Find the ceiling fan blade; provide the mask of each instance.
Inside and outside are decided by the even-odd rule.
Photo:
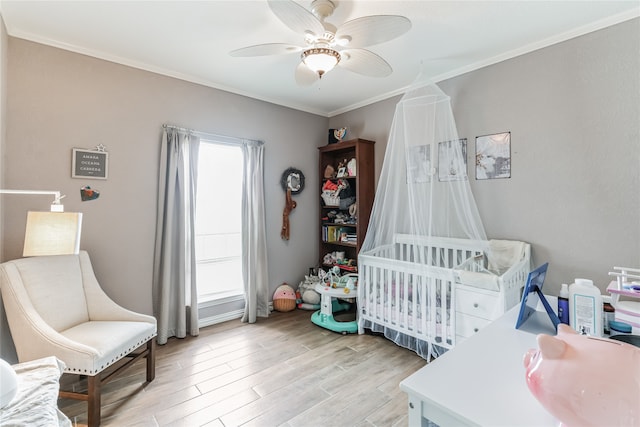
[[[338,41],[345,38],[351,41],[345,46],[352,47],[365,47],[370,46],[391,40],[407,32],[411,27],[411,22],[407,17],[392,15],[376,15],[372,16],[367,16],[350,20],[339,27],[335,36]]]
[[[319,79],[318,74],[313,71],[306,66],[304,62],[300,62],[296,69],[295,74],[295,79],[297,84],[301,86],[309,86]]]
[[[391,66],[382,58],[376,54],[366,49],[347,49],[340,51],[341,59],[338,65],[341,67],[353,72],[367,76],[376,77],[385,77],[390,75],[393,71]]]
[[[261,44],[242,48],[234,50],[228,53],[230,56],[239,57],[248,57],[259,56],[276,55],[300,52],[303,48],[299,46],[282,43],[270,43],[266,44]]]
[[[320,21],[308,10],[291,0],[268,0],[268,4],[272,11],[284,24],[297,33],[303,33],[306,31],[310,31],[317,35],[320,35],[324,33],[324,27]]]

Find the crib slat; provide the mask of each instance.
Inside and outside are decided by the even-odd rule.
[[[409,324],[408,291],[408,284],[411,279],[411,275],[407,272],[402,272],[402,294],[397,296],[402,307],[401,311],[402,315],[402,323],[407,330],[411,329]]]

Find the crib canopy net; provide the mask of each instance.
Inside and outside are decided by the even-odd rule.
[[[440,328],[444,345],[454,334],[445,332],[451,321],[447,314],[454,307],[450,297],[450,285],[445,281],[438,281],[440,288],[431,287],[429,291],[417,291],[422,271],[427,272],[433,259],[441,256],[424,250],[424,242],[432,237],[466,239],[486,241],[486,235],[470,187],[467,175],[467,141],[459,139],[449,97],[434,83],[417,80],[408,90],[397,104],[367,232],[359,258],[375,257],[384,265],[395,265],[395,273],[382,272],[361,265],[358,274],[383,276],[384,286],[372,292],[377,294],[388,293],[395,305],[404,304],[396,318],[389,321],[410,329]],[[384,335],[399,345],[413,350],[426,359],[433,355],[440,355],[446,346],[438,346],[437,342],[425,341],[374,321],[365,320],[360,316],[364,326]],[[433,309],[444,315],[429,324],[411,314],[419,304],[432,304]],[[379,301],[375,297],[361,298],[360,304],[369,304],[368,310]],[[399,234],[406,244],[400,250],[396,244]],[[412,253],[401,258],[398,252],[405,252],[408,246]],[[373,286],[366,279],[359,287]],[[451,260],[450,268],[463,260]],[[398,268],[408,260],[410,265]],[[412,273],[400,273],[408,270]],[[441,310],[446,305],[448,310]]]
[[[365,252],[393,243],[394,236],[398,233],[414,236],[430,236],[464,238],[480,240],[486,240],[486,235],[470,187],[467,175],[467,141],[459,139],[449,97],[434,83],[418,81],[412,85],[397,104],[367,232],[361,251]]]

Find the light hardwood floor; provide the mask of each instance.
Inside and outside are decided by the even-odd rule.
[[[102,388],[102,426],[287,426],[407,426],[407,397],[399,388],[399,382],[426,364],[424,359],[378,335],[341,335],[311,324],[311,311],[296,310],[288,313],[275,312],[268,318],[251,325],[235,320],[201,329],[200,336],[181,339],[170,339],[166,345],[157,347],[155,381],[145,385],[144,360]],[[86,424],[86,403],[64,399],[59,401],[61,410],[77,425]],[[65,378],[62,385],[69,387],[76,377]],[[82,388],[82,381],[74,386]]]

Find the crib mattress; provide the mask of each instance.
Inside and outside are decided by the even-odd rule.
[[[483,289],[494,291],[500,291],[500,277],[495,274],[461,270],[457,270],[458,277],[459,283]]]

